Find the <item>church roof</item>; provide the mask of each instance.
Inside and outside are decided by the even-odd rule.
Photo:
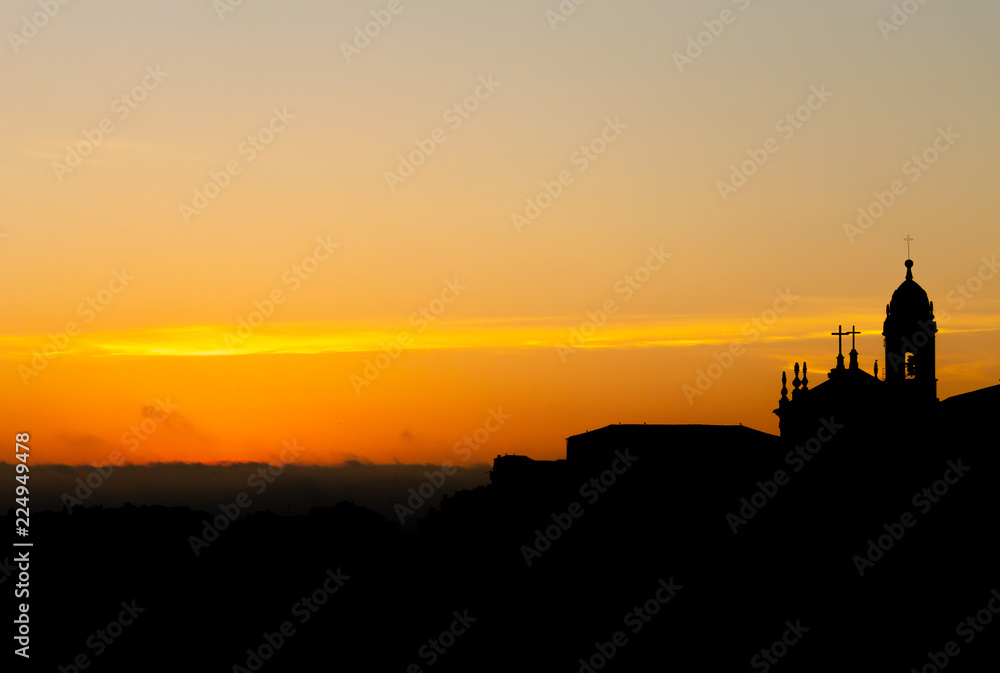
[[[866,394],[870,391],[875,394],[881,394],[883,382],[868,372],[860,369],[845,368],[841,370],[832,370],[828,379],[813,387],[807,392],[813,401],[826,396],[830,396],[834,399],[849,395]]]
[[[948,404],[963,403],[982,400],[985,401],[1000,401],[1000,385],[987,386],[988,387],[952,396],[942,402]]]
[[[655,464],[669,463],[675,479],[686,479],[687,471],[704,469],[709,466],[731,473],[738,472],[763,451],[780,451],[782,446],[780,437],[740,425],[703,425],[615,424],[569,437],[566,443],[566,456],[569,463],[582,468],[595,467],[606,468],[616,456],[615,451],[626,451],[643,461],[641,471]]]
[[[571,436],[568,440],[589,437],[627,438],[642,437],[668,439],[674,441],[684,441],[711,436],[726,437],[735,439],[748,437],[759,438],[775,438],[775,436],[743,425],[661,424],[613,424],[594,430]]]

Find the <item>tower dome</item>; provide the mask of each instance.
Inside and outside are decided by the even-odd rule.
[[[928,296],[921,286],[913,280],[912,268],[914,263],[908,258],[905,263],[906,269],[906,278],[893,294],[887,312],[887,317],[905,320],[914,318],[918,319],[927,318],[931,312],[931,308]]]

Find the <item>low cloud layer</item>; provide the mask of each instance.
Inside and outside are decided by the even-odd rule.
[[[423,494],[430,494],[426,504],[416,510],[416,518],[423,516],[429,507],[438,505],[444,495],[486,484],[490,467],[484,464],[448,469],[454,473],[445,477],[439,465],[423,464],[378,465],[349,462],[340,466],[306,466],[287,464],[282,467],[265,463],[240,463],[225,465],[209,465],[198,463],[166,463],[101,467],[54,465],[33,465],[30,472],[31,504],[33,512],[65,509],[65,497],[73,498],[70,505],[116,507],[129,503],[136,505],[186,506],[196,510],[217,513],[220,505],[234,502],[243,493],[251,500],[245,512],[265,511],[297,515],[307,513],[310,507],[329,506],[345,500],[370,508],[392,520],[397,520],[394,504],[406,504],[411,495],[409,489],[419,492],[423,483]],[[0,479],[7,484],[14,483],[14,465],[0,462]]]

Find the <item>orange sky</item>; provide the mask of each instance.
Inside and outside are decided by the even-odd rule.
[[[7,42],[0,83],[11,95],[0,111],[0,174],[5,206],[0,226],[0,398],[3,433],[32,432],[39,462],[100,463],[117,449],[130,462],[268,460],[293,438],[308,448],[303,462],[461,460],[461,441],[487,462],[500,451],[561,458],[567,436],[615,422],[740,423],[775,433],[780,372],[806,359],[814,386],[834,363],[836,326],[857,324],[862,367],[881,361],[883,308],[904,276],[905,235],[913,234],[914,275],[944,315],[937,347],[940,397],[996,383],[1000,376],[1000,286],[986,263],[1000,253],[996,63],[1000,9],[993,3],[926,3],[897,32],[884,28],[893,3],[857,0],[820,7],[756,2],[587,3],[562,22],[545,15],[559,3],[408,3],[356,53],[343,47],[386,3],[245,3],[220,17],[209,2],[68,4],[32,33],[36,2],[11,0],[0,14]],[[690,389],[716,361],[730,365],[696,397]],[[724,29],[712,22],[729,7]],[[728,361],[735,340],[745,349]]]

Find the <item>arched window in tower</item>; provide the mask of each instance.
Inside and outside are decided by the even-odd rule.
[[[905,379],[915,379],[917,370],[918,360],[917,355],[908,351],[905,356]]]

